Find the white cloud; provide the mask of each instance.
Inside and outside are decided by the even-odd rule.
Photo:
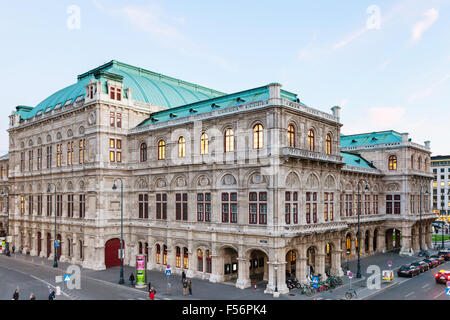
[[[416,23],[413,27],[412,30],[411,40],[414,42],[417,42],[421,40],[423,33],[433,25],[437,20],[439,16],[439,12],[436,8],[432,8],[430,9],[424,13],[425,19]]]
[[[406,114],[406,108],[402,107],[371,107],[368,112],[370,118],[368,119],[373,125],[382,126],[392,126],[398,124],[402,122],[405,114]]]
[[[440,87],[450,78],[450,73],[448,73],[445,75],[440,79],[422,90],[421,90],[410,95],[409,99],[408,100],[410,103],[415,102],[418,100],[425,98],[431,95]]]

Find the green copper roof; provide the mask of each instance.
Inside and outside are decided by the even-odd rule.
[[[345,152],[341,152],[340,154],[343,158],[344,161],[346,165],[350,166],[366,168],[372,169],[376,167],[371,165],[368,161],[361,157],[361,156],[350,153]]]
[[[402,138],[401,134],[395,131],[392,130],[388,131],[384,131],[368,133],[359,134],[351,135],[340,135],[341,144],[341,148],[358,146],[356,147],[371,145],[381,144],[388,143],[401,142]]]
[[[132,93],[132,99],[138,101],[165,107],[171,108],[225,95],[224,93],[211,89],[140,68],[129,65],[113,60],[113,61],[78,76],[78,82],[54,93],[30,110],[25,108],[15,111],[20,115],[22,119],[27,119],[32,117],[39,113],[50,111],[56,106],[60,104],[71,103],[78,98],[84,98],[85,92],[85,87],[92,78],[105,82],[112,78],[115,80],[122,79],[125,90],[131,87]],[[106,89],[106,83],[104,83],[104,89]]]

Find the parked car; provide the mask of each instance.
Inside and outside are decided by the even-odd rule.
[[[430,269],[429,268],[428,264],[422,261],[417,261],[419,262],[415,262],[411,264],[411,266],[415,266],[415,267],[419,268],[419,269],[421,273],[426,271]]]
[[[430,258],[422,260],[430,264],[430,268],[433,268],[437,266],[438,265],[438,261],[437,260],[432,258]]]
[[[443,249],[438,252],[438,255],[444,257],[444,258],[446,261],[450,260],[450,250],[446,249]]]
[[[433,265],[432,261],[431,261],[427,259],[423,259],[425,260],[420,261],[426,263],[428,266],[428,270],[432,268],[433,266]]]
[[[398,276],[401,277],[401,276],[406,277],[412,277],[417,275],[420,273],[420,269],[417,267],[410,265],[403,265],[405,266],[401,266],[397,271]]]
[[[442,283],[446,284],[449,280],[450,282],[450,270],[439,270],[441,271],[435,274],[435,279],[436,283]]]
[[[445,258],[441,256],[437,255],[434,255],[429,258],[433,258],[437,260],[438,260],[438,264],[441,264],[445,262]]]

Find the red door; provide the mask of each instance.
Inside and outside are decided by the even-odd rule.
[[[105,244],[105,264],[106,268],[117,266],[120,266],[119,251],[121,247],[121,244],[120,239],[116,238],[108,240]],[[125,246],[125,242],[123,242],[123,246]]]

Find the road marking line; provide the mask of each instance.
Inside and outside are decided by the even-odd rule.
[[[414,290],[413,292],[411,292],[405,296],[405,298],[409,296],[414,294]]]
[[[435,299],[442,295],[443,294],[445,293],[443,292],[442,292],[437,295],[432,298]]]
[[[429,286],[431,285],[429,284],[425,284],[425,285],[421,287],[424,289]]]

